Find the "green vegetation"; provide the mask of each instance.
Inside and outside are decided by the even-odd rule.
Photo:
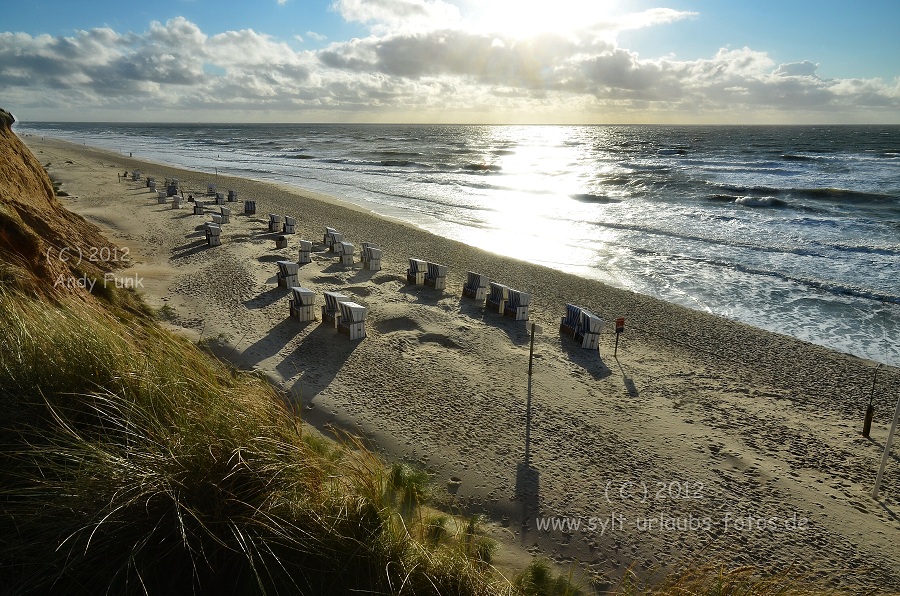
[[[510,584],[490,566],[497,545],[482,534],[480,517],[461,518],[428,507],[432,489],[428,475],[405,464],[386,465],[350,436],[341,444],[302,430],[295,412],[261,377],[233,370],[188,341],[159,327],[152,312],[129,291],[115,290],[101,301],[76,299],[53,304],[0,287],[0,401],[5,417],[0,429],[0,498],[2,502],[0,560],[5,586],[17,594],[204,594],[503,594],[573,596],[587,593],[569,578],[554,574],[548,562],[536,559]],[[801,594],[784,575],[765,581],[746,571],[705,570],[685,572],[649,589],[627,581],[611,593],[740,595]]]
[[[482,557],[471,556],[472,534],[435,531],[435,522],[419,514],[428,492],[427,476],[405,466],[387,467],[363,449],[338,446],[302,432],[295,415],[262,379],[227,368],[189,342],[161,329],[147,317],[76,300],[57,306],[0,291],[0,335],[6,339],[0,358],[0,398],[6,418],[2,427],[2,543],[0,559],[8,585],[19,586],[19,593],[280,593],[339,594],[355,590],[388,594],[495,594],[511,589],[498,581],[489,564],[489,548],[476,549]]]

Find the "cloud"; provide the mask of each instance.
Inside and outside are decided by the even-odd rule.
[[[387,31],[429,29],[438,26],[445,26],[460,21],[460,11],[455,5],[438,0],[336,0],[331,7],[347,21],[364,23],[371,27],[374,32],[383,33]]]
[[[779,115],[782,121],[794,121],[804,110],[809,119],[828,120],[855,113],[869,118],[896,115],[900,106],[900,80],[862,79],[822,79],[817,76],[818,65],[808,61],[777,65],[766,52],[750,48],[723,48],[706,60],[678,61],[671,57],[644,59],[607,36],[546,33],[524,37],[461,27],[457,10],[446,2],[419,0],[340,0],[333,5],[345,18],[367,23],[371,34],[308,51],[296,51],[287,43],[252,29],[209,34],[183,17],[151,23],[143,33],[120,33],[106,27],[78,32],[69,37],[33,36],[22,33],[0,33],[0,104],[19,113],[118,120],[145,113],[147,118],[171,117],[182,120],[221,120],[232,117],[284,120],[309,119],[328,120],[355,119],[488,120],[497,114],[514,119],[602,121],[621,120],[659,121],[673,118],[727,121],[753,114]],[[685,17],[683,13],[661,10],[641,13],[616,24],[594,24],[594,31],[653,25]],[[419,27],[392,25],[410,15],[419,19]]]
[[[776,75],[783,76],[796,76],[817,78],[816,72],[819,66],[809,61],[796,62],[798,63],[781,64],[775,72]]]

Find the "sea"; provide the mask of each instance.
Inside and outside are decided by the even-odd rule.
[[[900,365],[900,126],[519,126],[324,124],[173,124],[24,122],[16,124],[16,133],[53,137],[204,172],[273,181],[320,192],[485,250],[544,265],[879,362]]]

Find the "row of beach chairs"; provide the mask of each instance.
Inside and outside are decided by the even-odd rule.
[[[446,286],[447,266],[414,258],[410,258],[407,273],[407,282],[412,285],[426,285],[432,287],[437,290],[444,290]]]
[[[366,337],[365,322],[368,309],[364,306],[352,301],[348,296],[338,292],[326,292],[323,293],[325,304],[321,306],[321,314],[323,323],[330,323],[340,332],[348,336],[352,340],[362,339]],[[289,316],[302,321],[310,321],[315,320],[315,305],[316,295],[312,290],[302,287],[294,286],[290,288],[291,296],[289,302]]]

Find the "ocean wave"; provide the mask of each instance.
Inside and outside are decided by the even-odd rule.
[[[599,195],[588,193],[580,193],[571,195],[569,196],[573,199],[580,202],[600,204],[620,203],[621,200],[609,197],[605,195]]]
[[[886,194],[839,188],[828,187],[818,188],[776,187],[761,185],[749,186],[707,181],[706,184],[720,190],[740,196],[785,196],[795,198],[805,198],[813,200],[824,200],[832,202],[845,202],[863,203],[868,202],[877,203],[897,201],[898,197]]]
[[[478,163],[470,163],[465,165],[461,168],[468,171],[479,172],[498,172],[503,169],[499,166],[490,164]]]
[[[753,196],[740,196],[734,200],[734,203],[740,205],[750,207],[774,207],[778,208],[787,206],[786,202],[771,196],[763,196],[759,197]]]

